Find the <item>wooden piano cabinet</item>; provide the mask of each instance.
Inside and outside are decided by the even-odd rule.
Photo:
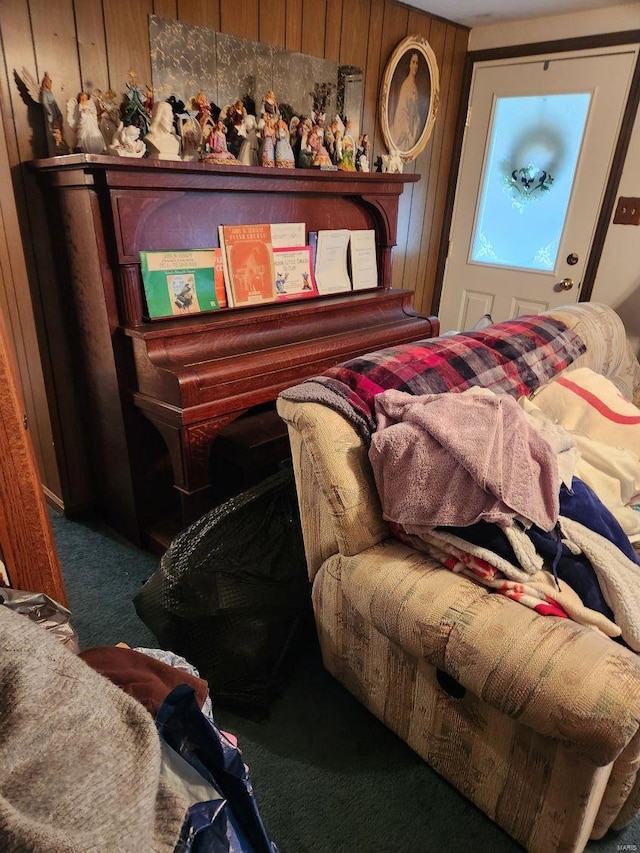
[[[253,408],[273,401],[281,390],[359,353],[439,334],[438,318],[418,316],[411,306],[412,292],[391,288],[391,254],[396,238],[399,199],[406,183],[420,179],[415,175],[287,170],[117,158],[77,154],[33,162],[49,210],[61,298],[71,302],[76,357],[82,372],[89,441],[93,451],[98,502],[110,524],[133,541],[144,545],[164,514],[177,510],[178,530],[205,512],[212,485],[211,445],[222,428]],[[336,228],[375,229],[380,285],[372,290],[152,321],[147,318],[139,260],[140,250],[181,250],[217,247],[219,224],[306,222],[307,232]]]

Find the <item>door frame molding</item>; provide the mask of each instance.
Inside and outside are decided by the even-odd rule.
[[[501,47],[468,52],[465,62],[458,115],[456,122],[451,168],[439,247],[434,290],[430,313],[437,315],[440,305],[453,213],[472,78],[475,64],[479,62],[532,56],[549,53],[567,52],[640,43],[640,29],[586,36],[576,38]],[[612,163],[587,262],[578,301],[585,302],[590,301],[597,272],[616,199],[635,120],[640,102],[640,52],[636,63]]]

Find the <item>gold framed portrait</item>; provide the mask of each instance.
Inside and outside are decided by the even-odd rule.
[[[406,162],[415,159],[424,148],[430,138],[437,115],[439,99],[439,71],[434,51],[425,39],[417,35],[412,35],[400,42],[392,53],[384,72],[380,101],[380,119],[383,138],[389,152],[398,151],[402,160]]]

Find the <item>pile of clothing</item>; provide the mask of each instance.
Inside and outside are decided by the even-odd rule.
[[[0,604],[0,849],[9,853],[83,853],[88,850],[174,853],[278,853],[267,837],[243,760],[232,738],[215,728],[207,685],[186,661],[157,650],[103,647],[76,654],[71,645],[22,612]]]
[[[538,392],[519,400],[481,388],[469,388],[460,393],[413,395],[392,389],[375,396],[376,427],[369,453],[385,517],[397,537],[437,558],[443,565],[544,614],[570,618],[619,639],[635,651],[640,651],[640,562],[631,542],[640,539],[640,438],[640,413],[607,379],[584,367],[545,383]]]

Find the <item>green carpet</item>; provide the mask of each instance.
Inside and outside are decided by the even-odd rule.
[[[475,807],[433,772],[416,754],[367,711],[323,669],[315,642],[300,642],[292,675],[282,696],[274,704],[267,722],[254,722],[214,706],[217,725],[236,734],[248,765],[267,832],[282,853],[510,853],[522,849]],[[158,565],[158,559],[122,540],[98,520],[75,522],[53,515],[53,525],[74,624],[82,648],[124,641],[131,645],[157,646],[156,640],[137,616],[130,599]],[[640,820],[635,826],[586,847],[592,853],[615,853],[640,850]]]

